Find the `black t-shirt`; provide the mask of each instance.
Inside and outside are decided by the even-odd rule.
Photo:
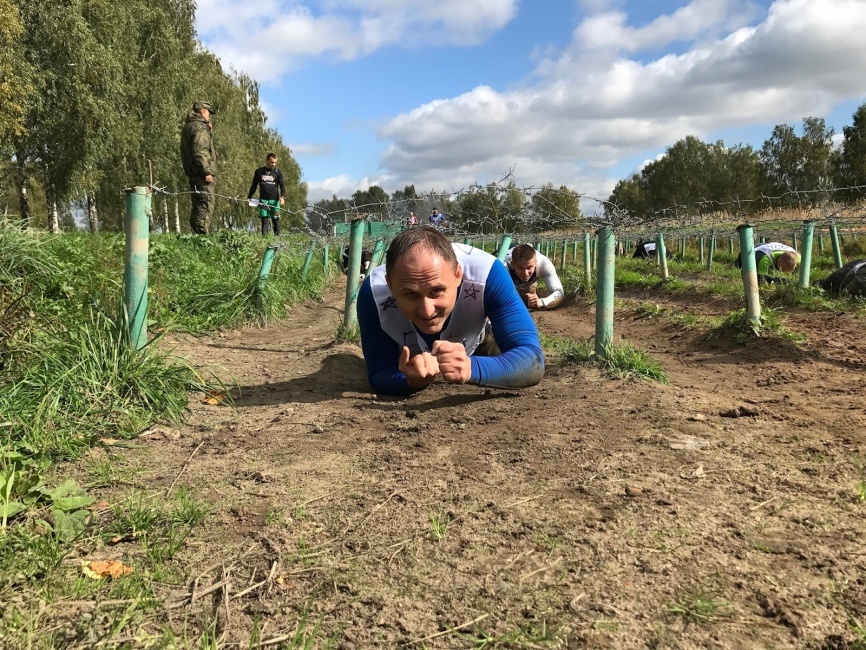
[[[260,199],[277,200],[286,194],[285,182],[282,174],[279,169],[269,169],[265,167],[258,168],[254,175],[253,181],[248,194],[248,198],[252,198],[258,185],[260,194]]]

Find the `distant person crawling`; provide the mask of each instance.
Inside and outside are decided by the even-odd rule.
[[[522,388],[537,384],[544,375],[544,359],[537,330],[504,265],[493,256],[479,249],[451,242],[434,227],[422,226],[405,230],[396,236],[388,248],[385,265],[375,268],[360,290],[357,305],[362,347],[370,384],[376,392],[386,395],[407,395],[424,389],[440,377],[450,383]],[[485,341],[487,320],[501,354],[494,356],[482,356],[479,346]]]
[[[786,281],[777,274],[782,273],[790,273],[794,271],[801,258],[800,254],[793,248],[784,244],[776,242],[757,245],[754,250],[756,267],[759,283],[781,283]],[[742,268],[742,254],[739,254],[735,262],[736,268]]]
[[[518,293],[528,308],[533,309],[552,309],[558,306],[563,302],[565,294],[552,260],[534,249],[530,244],[523,244],[515,247],[508,251],[505,262]],[[549,295],[543,298],[538,298],[537,289],[539,280],[543,281]]]
[[[644,242],[643,239],[640,239],[631,258],[642,259],[658,256],[657,244],[654,242]],[[667,249],[666,254],[667,258],[671,257],[671,251]]]
[[[817,283],[821,288],[834,295],[848,295],[853,296],[866,297],[866,258],[851,261],[846,264],[832,273],[827,278]]]
[[[372,252],[369,250],[362,250],[360,274],[362,280],[368,274],[372,260]],[[350,254],[350,246],[347,245],[342,249],[341,262],[342,272],[345,276],[348,272]]]

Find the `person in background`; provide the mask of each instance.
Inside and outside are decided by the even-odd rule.
[[[209,230],[215,203],[215,182],[217,171],[217,160],[212,134],[212,124],[211,117],[217,113],[209,102],[198,101],[193,104],[192,111],[188,112],[181,136],[181,156],[184,172],[189,181],[191,206],[190,225],[192,232],[196,234],[206,234]]]
[[[754,250],[756,267],[759,283],[779,283],[785,281],[777,274],[782,273],[790,273],[795,270],[801,258],[800,254],[793,248],[782,243],[776,242],[771,242],[756,246]],[[742,257],[740,253],[735,261],[736,268],[742,268]]]
[[[259,216],[261,220],[261,231],[263,236],[267,235],[272,225],[274,234],[279,236],[280,232],[279,220],[280,216],[280,208],[284,205],[286,189],[283,173],[277,168],[278,158],[275,153],[267,153],[265,165],[256,170],[248,194],[248,200],[252,198],[257,188],[259,189]]]
[[[833,272],[827,278],[817,283],[822,289],[834,295],[841,295],[846,294],[852,296],[866,297],[866,258],[860,259],[852,260]]]
[[[417,217],[414,212],[409,212],[407,218],[407,226],[410,227],[417,226],[419,222]]]
[[[429,223],[433,226],[437,228],[441,228],[446,222],[446,215],[439,213],[438,208],[434,207],[431,212],[428,218]]]
[[[505,262],[518,293],[528,308],[533,309],[552,309],[560,305],[564,299],[564,291],[552,260],[537,251],[529,244],[524,244],[515,247],[508,251]],[[549,295],[544,298],[539,298],[537,294],[538,280],[543,281]]]
[[[425,389],[439,377],[450,383],[517,388],[532,386],[540,382],[544,373],[544,358],[535,324],[517,292],[504,264],[488,253],[462,244],[453,244],[435,228],[424,226],[405,230],[396,236],[388,248],[385,265],[375,268],[360,289],[357,305],[361,342],[370,384],[377,393],[385,395],[407,395]],[[488,318],[500,355],[482,356],[478,347],[485,340]]]

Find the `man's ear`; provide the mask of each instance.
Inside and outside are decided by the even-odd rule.
[[[385,277],[386,283],[388,287],[392,294],[394,293],[392,288],[390,276],[386,273]]]
[[[463,274],[462,266],[458,263],[455,273],[455,276],[459,283],[461,280],[462,282]]]

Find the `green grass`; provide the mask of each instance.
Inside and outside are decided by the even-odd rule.
[[[600,358],[595,355],[594,344],[591,339],[572,339],[542,335],[541,340],[545,350],[557,358],[562,365],[581,365],[585,364],[596,365],[610,376],[623,379],[631,377],[650,380],[667,384],[667,378],[659,362],[645,351],[641,350],[626,342],[612,344],[604,356]]]
[[[728,602],[718,598],[712,594],[703,590],[699,590],[693,593],[681,595],[675,602],[669,604],[665,607],[670,613],[680,617],[688,624],[705,624],[721,616],[723,610],[729,606]]]
[[[792,331],[781,323],[778,310],[765,307],[761,311],[760,322],[754,322],[748,319],[745,308],[733,311],[717,326],[710,333],[710,338],[717,338],[724,335],[731,335],[737,342],[744,343],[751,339],[771,335],[788,340],[797,345],[805,343],[806,336]]]
[[[122,235],[47,235],[0,227],[0,592],[17,594],[0,621],[0,645],[7,647],[63,647],[93,644],[131,630],[158,605],[152,589],[155,583],[176,584],[187,577],[177,558],[211,509],[181,488],[170,497],[142,491],[136,468],[125,467],[111,454],[83,464],[83,482],[89,490],[111,489],[112,506],[94,513],[89,510],[95,499],[68,477],[61,461],[80,457],[101,440],[132,438],[156,421],[176,422],[184,419],[189,392],[223,387],[212,377],[169,352],[164,336],[178,330],[196,334],[282,317],[290,303],[320,296],[326,282],[318,256],[306,280],[299,275],[309,243],[305,237],[285,238],[264,286],[256,278],[267,241],[254,235],[225,231],[206,237],[159,235],[151,237],[149,273],[149,342],[137,352],[129,344],[122,306],[124,243]],[[81,573],[76,560],[104,547],[134,570],[131,574],[110,580],[96,580]],[[84,616],[68,625],[58,625],[52,603],[65,599],[132,601],[100,609],[99,625]],[[186,647],[208,645],[208,631],[201,627]],[[307,625],[303,643],[292,647],[306,647],[311,628]]]
[[[566,639],[564,634],[558,629],[549,628],[546,622],[542,621],[536,624],[524,624],[510,631],[498,634],[489,632],[477,625],[474,632],[466,633],[454,629],[454,634],[464,640],[475,650],[486,650],[490,648],[555,648],[562,647]]]
[[[442,541],[446,534],[448,528],[451,522],[451,519],[448,514],[441,511],[435,512],[437,513],[430,512],[429,517],[431,525],[431,530],[434,538],[438,541]]]

